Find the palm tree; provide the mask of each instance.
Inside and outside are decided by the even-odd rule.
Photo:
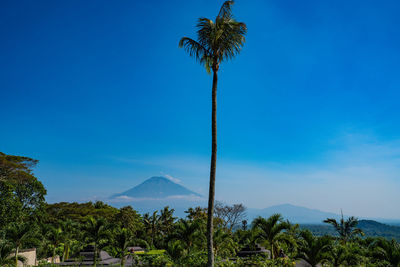
[[[197,26],[198,29],[197,34],[198,36],[197,41],[187,37],[180,38],[179,47],[183,47],[186,51],[203,65],[208,73],[213,72],[212,93],[212,147],[210,173],[209,197],[208,206],[207,235],[208,266],[214,266],[213,241],[213,221],[215,189],[215,181],[217,150],[217,92],[218,70],[222,61],[231,59],[239,53],[245,41],[244,35],[246,34],[247,28],[245,24],[234,20],[232,14],[232,6],[235,1],[225,1],[220,10],[214,22],[207,18],[199,18]]]
[[[19,250],[23,244],[33,239],[33,236],[32,225],[28,223],[11,223],[6,232],[6,239],[10,241],[13,245],[15,250],[14,261],[15,259],[15,265],[16,267],[18,263],[19,255],[18,257]]]
[[[343,213],[342,214],[341,218],[339,222],[336,221],[336,219],[330,218],[327,219],[322,222],[326,223],[331,224],[339,235],[339,239],[346,245],[347,241],[351,239],[358,234],[364,235],[363,231],[360,229],[355,227],[358,225],[358,219],[352,216],[350,217],[346,220],[344,220]]]
[[[155,211],[151,216],[147,213],[143,216],[143,220],[144,228],[146,229],[146,233],[150,233],[150,239],[151,237],[150,244],[153,249],[155,246],[154,242],[155,240],[156,235],[159,230],[160,226],[160,217],[157,213],[157,211]]]
[[[215,257],[220,256],[228,256],[234,254],[235,250],[236,250],[238,245],[233,239],[231,233],[224,230],[223,228],[219,227],[214,233],[213,239],[214,243],[213,245],[214,247],[214,251]]]
[[[98,248],[102,241],[103,241],[107,238],[109,234],[108,227],[107,223],[104,218],[100,218],[96,219],[92,217],[89,217],[87,222],[86,223],[83,227],[83,229],[85,233],[86,241],[94,243],[94,267],[96,267]]]
[[[289,235],[284,234],[283,231],[290,228],[290,224],[284,222],[280,214],[274,214],[267,219],[260,217],[254,219],[253,224],[253,228],[256,232],[256,236],[257,240],[265,241],[271,250],[272,259],[277,256],[279,249],[279,241],[290,241]]]
[[[373,249],[373,253],[374,258],[376,258],[384,260],[390,264],[389,266],[396,267],[400,266],[400,244],[393,239],[390,241],[384,238],[379,238],[371,245]]]
[[[65,221],[60,221],[60,225],[63,233],[63,237],[64,249],[63,254],[62,261],[68,260],[71,248],[72,242],[75,232],[76,227],[77,227],[76,223],[69,219]]]
[[[114,246],[117,250],[118,254],[121,259],[121,266],[125,266],[125,261],[128,254],[128,248],[131,243],[132,243],[133,239],[132,233],[126,228],[119,228],[114,235]]]
[[[328,253],[332,267],[349,266],[359,266],[360,264],[363,260],[363,255],[365,255],[364,248],[357,243],[349,243],[345,245],[335,242],[335,244],[330,248]]]
[[[171,240],[179,240],[184,246],[188,253],[189,254],[196,242],[201,241],[201,237],[202,235],[200,233],[201,229],[198,221],[189,221],[181,219],[177,224],[175,232],[170,235],[168,239]]]
[[[52,248],[52,256],[51,263],[54,263],[54,261],[56,254],[56,250],[62,241],[64,237],[63,236],[63,232],[61,228],[51,227],[50,226],[47,232],[46,237],[46,238],[51,246]]]
[[[159,219],[160,225],[160,229],[162,237],[164,237],[171,233],[171,232],[173,228],[174,222],[176,219],[177,218],[173,217],[174,209],[171,209],[167,206],[163,208],[165,209],[160,210],[160,215]]]
[[[24,257],[20,256],[16,257],[18,258],[12,257],[9,256],[12,254],[13,248],[11,245],[5,242],[0,242],[0,266],[6,266],[6,267],[10,266],[14,266],[18,260],[22,262],[25,262],[26,259]]]
[[[298,258],[305,260],[313,267],[317,266],[317,264],[322,263],[328,260],[329,256],[328,252],[331,247],[331,240],[328,236],[316,237],[308,230],[305,230],[300,233],[301,238],[300,242],[300,246],[298,248]]]

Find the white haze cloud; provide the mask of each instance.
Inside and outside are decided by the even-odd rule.
[[[172,195],[165,198],[153,198],[145,197],[141,198],[131,197],[124,195],[120,196],[118,196],[111,199],[107,199],[107,202],[114,203],[132,202],[137,201],[153,201],[166,200],[164,201],[178,199],[180,200],[195,201],[200,201],[204,200],[204,198],[194,195]]]
[[[162,175],[172,181],[172,182],[180,184],[182,182],[181,179],[179,179],[168,174],[164,174],[161,172]]]
[[[232,203],[242,203],[248,207],[257,208],[264,208],[277,204],[288,203],[331,212],[339,213],[341,208],[347,214],[361,217],[386,218],[400,218],[400,163],[400,140],[382,142],[368,135],[348,134],[333,142],[340,143],[341,148],[331,151],[327,151],[322,160],[317,162],[299,162],[287,164],[272,162],[229,160],[219,157],[217,170],[216,199]],[[184,184],[189,188],[200,188],[201,193],[208,192],[209,159],[205,157],[191,156],[178,157],[173,156],[149,159],[145,160],[156,168],[167,169],[180,177],[185,177]]]

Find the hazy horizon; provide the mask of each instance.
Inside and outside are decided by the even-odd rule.
[[[9,154],[28,156],[40,161],[34,172],[47,189],[47,201],[89,201],[125,191],[152,176],[166,176],[205,196],[208,190],[211,141],[211,76],[177,45],[182,36],[195,37],[197,17],[208,17],[213,19],[223,1],[132,1],[112,2],[104,1],[66,2],[45,0],[41,1],[1,1],[0,6],[1,59],[0,64],[0,112],[2,116],[0,127],[0,151]],[[243,50],[233,61],[221,64],[218,88],[218,155],[216,185],[216,199],[253,208],[262,208],[285,203],[337,213],[342,209],[345,214],[361,217],[400,219],[400,98],[400,37],[398,33],[400,3],[394,0],[381,3],[374,1],[278,1],[250,1],[236,0],[234,7],[235,18],[247,24],[248,30]]]

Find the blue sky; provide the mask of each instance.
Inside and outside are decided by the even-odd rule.
[[[182,36],[195,37],[195,24],[198,17],[215,17],[223,1],[1,1],[0,6],[0,93],[0,150],[9,154],[25,155],[41,160],[35,172],[48,190],[48,201],[85,201],[123,191],[154,175],[170,175],[188,187],[203,194],[207,194],[210,145],[211,76],[177,45]],[[234,7],[236,19],[248,25],[245,48],[237,58],[220,66],[218,98],[218,142],[217,199],[259,208],[282,203],[289,203],[336,212],[342,208],[346,214],[375,217],[400,218],[400,112],[398,100],[400,96],[400,46],[398,1],[260,1],[237,0]]]

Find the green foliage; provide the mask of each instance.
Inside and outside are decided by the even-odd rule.
[[[8,267],[15,266],[16,259],[22,262],[25,262],[26,259],[23,257],[17,255],[17,258],[14,257],[16,256],[10,257],[11,256],[13,252],[13,246],[9,243],[5,241],[1,241],[0,244],[0,266]]]
[[[329,219],[324,220],[324,222],[332,225],[336,231],[339,236],[339,238],[341,242],[346,243],[357,235],[364,235],[363,231],[361,229],[357,228],[356,228],[358,224],[358,219],[354,217],[349,217],[346,221],[344,218],[342,213],[342,216],[339,222],[332,218],[327,218]]]
[[[33,169],[39,161],[27,157],[8,155],[0,152],[0,230],[5,229],[10,222],[17,222],[37,220],[40,218],[44,208],[46,191],[43,185],[33,174]]]
[[[397,267],[400,266],[400,244],[394,240],[389,241],[383,238],[379,238],[371,244],[371,255],[372,255],[374,259],[378,259],[387,262],[389,266]]]
[[[329,257],[328,251],[331,249],[332,239],[328,236],[317,237],[313,236],[311,232],[307,230],[305,230],[300,233],[301,238],[299,241],[298,255],[297,258],[302,259],[308,262],[312,267],[317,266],[318,263],[323,263],[328,261]]]
[[[396,226],[388,225],[374,221],[368,220],[359,220],[357,227],[362,230],[366,237],[383,237],[389,239],[394,239],[400,242],[400,227]],[[330,225],[314,224],[305,224],[299,226],[303,229],[308,229],[315,235],[321,236],[324,235],[330,235],[334,236],[339,237],[339,235],[335,229],[335,228]],[[357,237],[352,237],[355,238]]]
[[[119,211],[115,208],[108,205],[100,201],[95,202],[79,203],[75,202],[71,203],[63,202],[53,204],[49,204],[46,206],[47,216],[47,221],[51,223],[56,223],[60,220],[64,221],[68,219],[78,223],[82,223],[86,222],[89,217],[98,218],[103,218],[110,222],[116,216]]]
[[[205,237],[207,220],[207,210],[199,207],[188,209],[186,218],[177,220],[174,216],[174,210],[167,207],[159,211],[142,216],[129,206],[117,209],[99,201],[94,203],[57,203],[46,206],[47,214],[41,208],[45,203],[40,200],[40,190],[35,193],[28,187],[25,191],[12,182],[18,181],[40,183],[32,175],[31,168],[38,162],[27,158],[0,154],[1,169],[0,184],[0,212],[11,217],[0,218],[1,222],[6,224],[0,230],[0,266],[15,266],[17,259],[23,260],[19,253],[22,248],[36,247],[39,259],[51,257],[58,255],[64,260],[73,258],[79,260],[78,252],[86,245],[94,245],[96,251],[103,249],[115,257],[121,258],[123,265],[127,256],[134,258],[144,266],[205,266],[207,262],[206,243]],[[375,267],[400,266],[400,246],[398,241],[368,236],[360,238],[357,226],[374,228],[382,225],[371,221],[362,221],[357,225],[358,220],[352,217],[347,220],[342,219],[338,222],[328,218],[326,222],[334,226],[319,226],[331,229],[336,235],[326,236],[318,236],[307,230],[303,231],[298,226],[283,220],[282,215],[276,214],[268,218],[255,218],[250,229],[230,229],[233,221],[223,214],[214,220],[213,247],[217,266],[294,266],[296,259],[302,259],[314,266],[318,265],[338,267],[352,266]],[[260,243],[272,252],[273,259],[267,259],[266,255],[243,258],[237,258],[237,252],[243,248],[255,250]],[[128,246],[141,246],[148,251],[129,254]]]
[[[233,1],[226,1],[223,5],[218,15],[214,21],[207,18],[199,18],[197,25],[197,41],[187,37],[180,38],[179,47],[183,48],[206,68],[207,72],[218,71],[219,65],[222,61],[231,59],[239,53],[245,41],[245,35],[247,31],[246,25],[242,22],[238,22],[233,19],[231,8]]]
[[[143,229],[143,224],[141,220],[141,216],[130,206],[127,206],[122,208],[115,212],[111,220],[111,223],[116,224],[118,224],[120,227],[128,229],[132,234],[134,234],[142,229]]]
[[[276,258],[278,254],[280,248],[280,244],[286,242],[291,242],[291,238],[283,231],[290,228],[290,224],[288,222],[284,222],[282,216],[279,214],[275,214],[266,219],[261,217],[256,218],[253,222],[253,229],[256,234],[256,241],[262,242],[265,246],[271,250],[272,258]]]

